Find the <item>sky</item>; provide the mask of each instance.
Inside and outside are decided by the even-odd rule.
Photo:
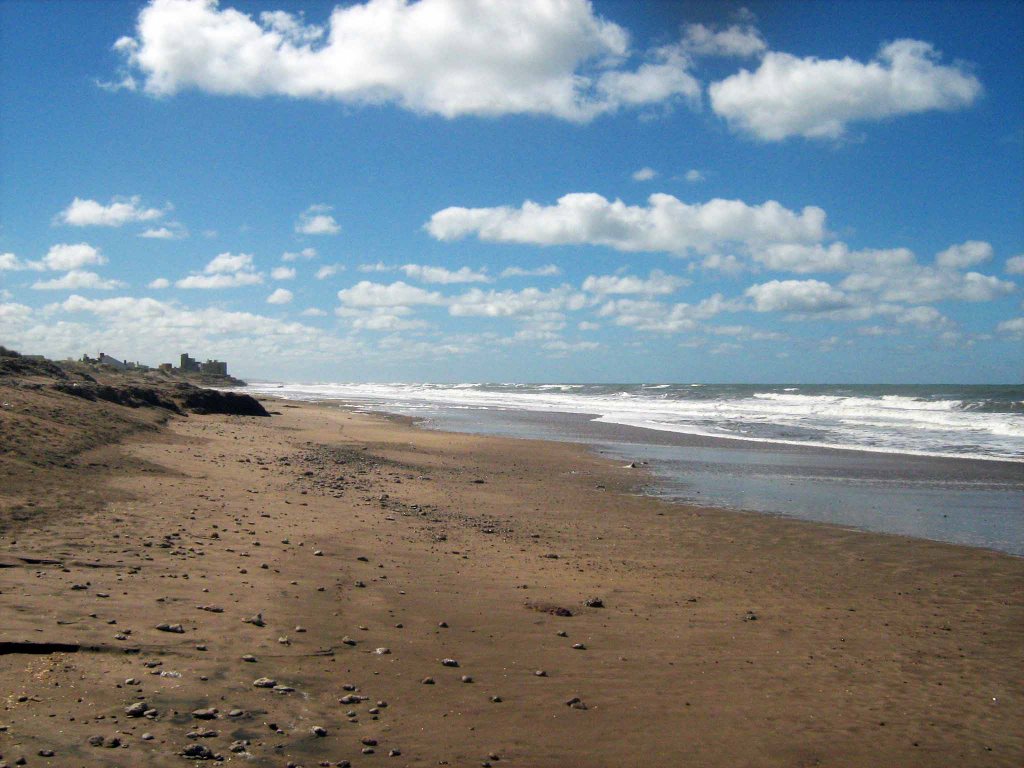
[[[276,0],[0,1],[0,345],[57,358],[107,354],[156,366],[181,354],[226,360],[236,376],[281,381],[908,383],[1021,383],[1024,379],[1024,3],[988,1],[629,2],[614,0],[368,0],[358,3]]]

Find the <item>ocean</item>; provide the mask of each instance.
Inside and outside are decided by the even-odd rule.
[[[707,384],[377,384],[355,383],[308,384],[254,383],[246,391],[297,400],[336,401],[366,409],[418,417],[427,428],[581,442],[623,461],[645,462],[652,479],[644,491],[675,500],[752,512],[789,516],[858,528],[992,548],[1024,557],[1024,386],[711,385]]]

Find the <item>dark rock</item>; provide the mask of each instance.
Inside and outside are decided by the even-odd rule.
[[[269,413],[256,399],[247,394],[196,388],[189,385],[183,385],[185,388],[181,400],[185,408],[197,414],[205,415],[210,414],[221,414],[269,417]]]

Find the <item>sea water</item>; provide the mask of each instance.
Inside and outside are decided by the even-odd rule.
[[[687,502],[803,518],[847,526],[986,547],[1024,556],[1024,386],[899,386],[644,384],[298,384],[256,383],[248,391],[292,399],[345,402],[359,407],[420,417],[428,428],[582,442],[624,461],[646,461],[654,479],[648,492]]]

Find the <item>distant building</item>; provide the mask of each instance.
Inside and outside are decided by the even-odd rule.
[[[223,361],[212,360],[208,359],[206,362],[199,364],[200,372],[207,374],[222,376],[227,376],[227,363]]]
[[[129,367],[127,361],[119,360],[100,351],[97,361],[99,364],[114,368],[118,370],[125,370]]]
[[[91,358],[87,355],[83,355],[81,362],[110,367],[119,370],[137,370],[142,371],[149,370],[149,367],[140,363],[117,359],[101,351],[97,358]]]
[[[190,357],[187,353],[182,353],[180,357],[180,364],[179,371],[184,372],[189,372],[200,373],[219,376],[227,376],[227,362],[209,359],[201,363],[195,359]]]
[[[169,363],[162,363],[158,366],[160,371],[167,372],[171,372],[173,369],[173,364]]]

